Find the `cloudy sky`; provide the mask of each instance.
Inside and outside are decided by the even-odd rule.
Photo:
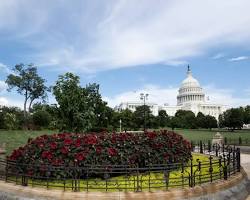
[[[14,65],[18,63],[34,63],[38,68],[40,75],[46,79],[48,85],[53,85],[60,74],[70,71],[80,76],[82,85],[95,82],[100,84],[102,95],[111,107],[123,101],[132,100],[139,100],[139,92],[146,92],[150,94],[149,101],[161,104],[165,103],[175,105],[177,92],[181,82],[185,78],[187,65],[190,65],[194,76],[199,80],[207,95],[211,101],[231,106],[236,106],[250,104],[250,0],[244,0],[147,0],[136,1],[132,0],[76,0],[72,1],[64,0],[45,0],[41,1],[33,0],[0,0],[0,104],[22,106],[23,97],[14,92],[8,93],[4,82]],[[54,97],[50,94],[49,103],[55,103]]]

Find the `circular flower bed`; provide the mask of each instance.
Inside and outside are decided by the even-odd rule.
[[[163,130],[157,132],[133,133],[109,133],[105,132],[101,133],[89,133],[85,134],[65,133],[50,135],[44,135],[34,139],[30,139],[26,145],[15,150],[12,153],[7,159],[10,161],[14,161],[20,165],[40,166],[39,172],[43,171],[43,166],[74,166],[97,165],[105,166],[114,165],[135,165],[142,167],[149,165],[164,164],[168,163],[185,162],[191,157],[191,144],[180,135],[170,131]],[[30,168],[26,173],[30,174],[34,174],[34,169]]]

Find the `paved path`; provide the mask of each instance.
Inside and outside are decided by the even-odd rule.
[[[250,179],[250,154],[241,154],[241,161],[242,165],[244,168],[244,169],[248,175],[249,181]],[[248,200],[250,200],[250,194],[247,199]]]

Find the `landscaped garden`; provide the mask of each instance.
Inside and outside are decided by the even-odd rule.
[[[215,149],[211,146],[206,149],[203,145],[200,152],[205,154],[190,153],[194,149],[189,142],[180,135],[171,131],[164,130],[156,132],[130,133],[109,133],[105,132],[99,133],[78,134],[74,133],[64,133],[38,136],[34,139],[29,139],[25,145],[14,150],[7,158],[7,160],[1,160],[2,175],[7,182],[14,182],[26,186],[28,185],[51,188],[61,188],[65,190],[82,191],[125,191],[166,190],[172,187],[190,187],[207,182],[212,182],[218,179],[225,179],[239,170],[239,152],[229,147],[221,149]],[[212,150],[216,151],[216,155],[212,156],[213,154]]]

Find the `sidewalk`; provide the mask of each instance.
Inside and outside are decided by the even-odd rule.
[[[250,179],[250,154],[241,154],[241,162],[244,169],[248,175],[249,181]],[[248,200],[250,200],[250,194],[247,199]]]

